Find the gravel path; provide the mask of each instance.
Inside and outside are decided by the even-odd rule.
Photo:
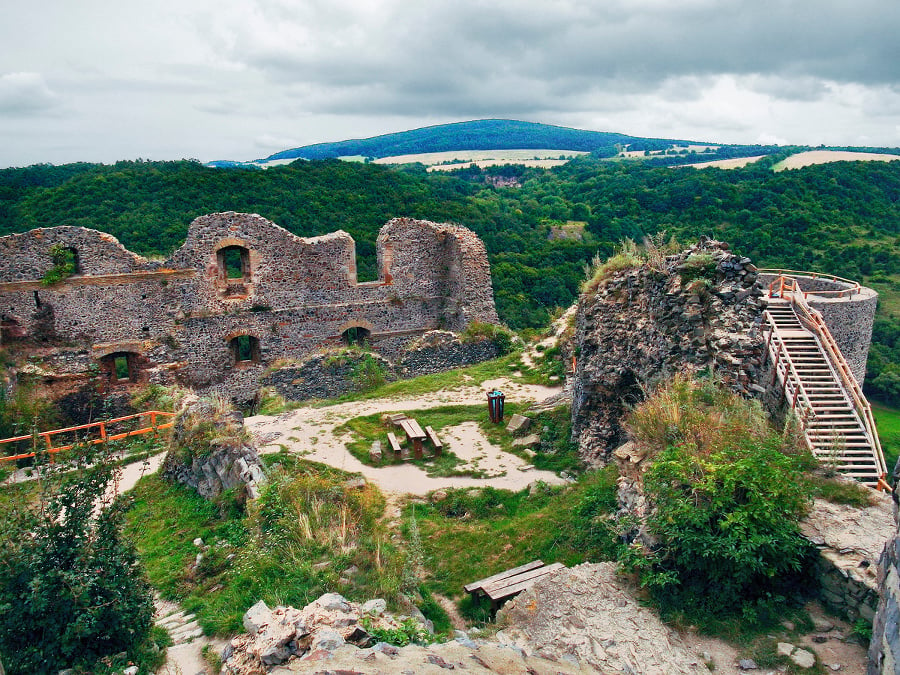
[[[446,448],[468,462],[478,461],[477,467],[495,476],[488,478],[453,477],[430,477],[420,468],[412,464],[372,467],[362,463],[345,450],[350,436],[338,436],[334,429],[350,419],[373,414],[432,408],[447,405],[486,405],[486,392],[500,388],[510,402],[530,402],[541,401],[559,392],[558,388],[523,384],[503,378],[451,391],[440,391],[412,397],[403,397],[351,402],[324,407],[307,406],[276,416],[259,415],[245,419],[245,424],[260,440],[260,453],[276,452],[283,446],[306,459],[321,462],[349,472],[357,472],[387,492],[421,495],[440,488],[489,486],[517,491],[536,481],[559,485],[564,481],[552,472],[535,470],[524,460],[491,445],[474,424],[463,424],[451,428],[442,435]]]

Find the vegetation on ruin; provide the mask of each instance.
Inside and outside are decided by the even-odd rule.
[[[72,275],[76,272],[76,256],[74,251],[59,244],[54,244],[49,250],[53,264],[47,271],[41,281],[44,286],[51,286]]]
[[[654,459],[642,478],[644,494],[654,506],[644,525],[657,544],[651,547],[635,544],[622,550],[622,563],[634,572],[666,617],[681,615],[705,627],[724,617],[739,616],[744,622],[766,624],[777,618],[784,604],[796,598],[810,554],[810,543],[800,535],[798,523],[809,507],[810,487],[801,472],[812,464],[808,452],[802,450],[795,433],[773,430],[758,403],[742,399],[711,382],[677,377],[654,392],[627,417],[626,424],[636,444]]]
[[[516,346],[516,337],[514,333],[504,326],[490,323],[473,321],[467,325],[463,332],[459,336],[462,342],[467,343],[473,343],[488,340],[493,341],[503,356],[515,350]]]
[[[117,470],[108,459],[110,450],[100,445],[81,449],[76,470],[65,473],[43,472],[40,480],[21,487],[9,486],[3,491],[8,494],[28,495],[27,501],[0,505],[0,650],[8,673],[54,672],[72,666],[79,672],[107,673],[134,662],[142,673],[153,672],[160,666],[168,636],[152,628],[152,594],[132,544],[121,533],[127,499],[110,501],[102,499]]]

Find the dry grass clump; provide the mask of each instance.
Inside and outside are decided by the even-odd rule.
[[[580,289],[582,293],[590,294],[596,292],[600,285],[616,273],[623,270],[630,269],[646,264],[650,269],[660,273],[665,271],[668,256],[678,251],[679,246],[673,238],[667,238],[667,232],[663,231],[644,239],[643,246],[628,238],[623,240],[615,254],[603,262],[597,254],[584,268],[586,278]]]
[[[584,268],[586,277],[580,288],[581,293],[590,294],[596,292],[601,284],[617,272],[638,267],[642,262],[638,245],[633,240],[626,238],[622,243],[616,253],[605,261],[600,260],[599,255],[595,255],[590,264],[586,264]]]
[[[694,447],[697,455],[708,456],[732,444],[739,438],[763,441],[776,433],[769,424],[767,416],[759,402],[745,399],[725,389],[711,378],[697,380],[679,373],[670,381],[659,386],[626,416],[623,423],[634,443],[651,456],[673,446],[688,445]],[[789,454],[797,454],[802,446],[799,437],[788,429],[783,435],[783,450]]]

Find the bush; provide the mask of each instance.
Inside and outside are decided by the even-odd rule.
[[[516,338],[512,331],[504,326],[491,323],[474,321],[467,325],[466,329],[460,334],[460,340],[465,343],[472,343],[484,340],[490,340],[495,344],[502,355],[512,352],[516,347]]]
[[[138,661],[151,634],[153,607],[151,589],[138,565],[134,547],[122,537],[120,529],[124,510],[123,499],[96,509],[116,470],[101,457],[94,457],[95,466],[81,469],[57,485],[44,485],[39,503],[4,516],[0,525],[0,648],[8,673],[54,672],[70,666],[91,668],[99,659],[123,652]]]
[[[729,393],[680,379],[636,409],[629,420],[632,429],[643,426],[668,447],[657,454],[643,478],[643,490],[653,508],[645,523],[646,532],[657,542],[652,548],[630,547],[623,556],[626,566],[635,571],[664,611],[684,612],[694,620],[738,613],[754,621],[796,588],[811,546],[800,534],[798,524],[809,504],[809,486],[802,478],[799,458],[783,454],[784,439],[753,412],[755,406]],[[644,415],[644,425],[635,424]]]

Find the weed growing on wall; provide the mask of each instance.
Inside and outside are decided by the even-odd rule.
[[[76,254],[72,249],[64,247],[60,244],[54,244],[50,249],[50,254],[52,262],[51,268],[47,271],[41,281],[44,286],[49,286],[59,282],[73,275],[77,270]]]

